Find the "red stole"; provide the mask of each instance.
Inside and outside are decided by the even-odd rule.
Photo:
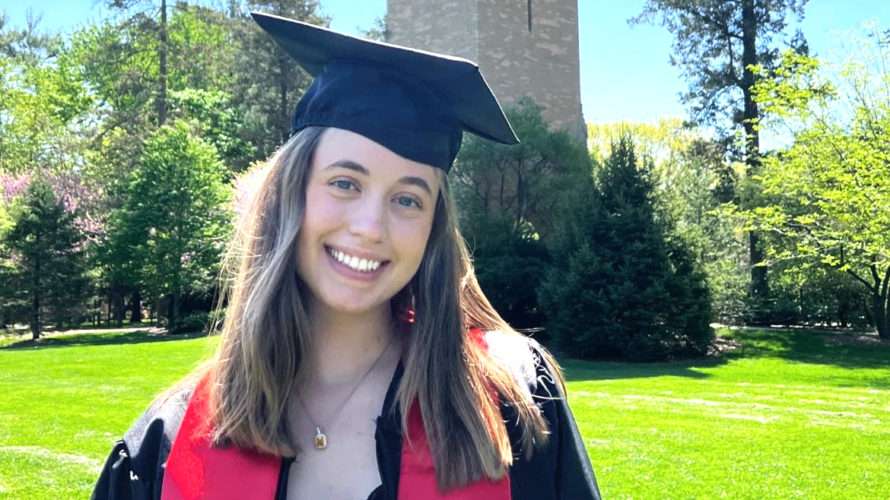
[[[505,474],[503,478],[498,481],[483,479],[460,488],[453,489],[443,493],[438,488],[431,454],[426,437],[419,406],[415,403],[412,407],[408,419],[408,432],[412,440],[413,448],[408,445],[408,439],[403,439],[401,459],[398,499],[447,500],[510,500],[511,494],[509,474]]]
[[[211,430],[208,424],[210,387],[209,378],[204,376],[198,383],[192,395],[166,463],[162,486],[161,500],[231,500],[253,498],[274,500],[282,458],[235,447],[215,448],[210,445]]]
[[[167,461],[163,480],[161,500],[233,500],[247,498],[274,500],[281,466],[280,457],[234,447],[216,448],[210,445],[211,430],[208,425],[210,386],[206,376],[197,385],[192,395]],[[405,500],[511,500],[510,482],[508,473],[499,481],[482,480],[443,493],[438,490],[432,458],[424,430],[419,406],[415,403],[408,414],[408,430],[413,446],[408,446],[408,439],[403,439],[398,498]],[[473,329],[470,336],[484,344],[480,331]]]

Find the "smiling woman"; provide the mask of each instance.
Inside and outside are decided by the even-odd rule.
[[[354,132],[330,127],[322,135],[313,159],[306,190],[306,211],[297,246],[298,272],[310,292],[311,311],[326,310],[326,314],[334,314],[338,311],[371,311],[384,309],[390,299],[406,286],[419,267],[432,226],[435,203],[439,195],[439,177],[435,169],[399,156],[386,148]],[[381,311],[375,321],[384,320],[389,311]]]
[[[446,175],[456,156],[464,130],[504,143],[518,142],[499,105],[475,65],[469,61],[353,38],[292,20],[255,13],[255,19],[316,79],[296,108],[291,139],[271,159],[249,207],[242,215],[228,253],[223,334],[216,357],[157,400],[111,452],[94,492],[93,498],[424,499],[507,500],[600,498],[594,476],[566,400],[560,370],[545,349],[513,330],[493,309],[477,283],[470,255],[460,234]]]

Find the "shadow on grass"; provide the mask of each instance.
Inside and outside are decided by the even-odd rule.
[[[615,361],[585,361],[560,357],[567,381],[582,381],[674,376],[701,379],[709,378],[710,374],[701,372],[696,368],[710,368],[740,359],[767,358],[777,358],[801,363],[829,365],[850,369],[890,369],[890,344],[873,336],[845,332],[804,329],[772,328],[723,328],[718,332],[721,337],[730,339],[738,344],[736,348],[713,357],[663,362],[638,363]],[[869,381],[868,385],[890,387],[890,371],[887,377],[878,377]]]
[[[126,331],[121,333],[74,333],[48,337],[44,337],[36,341],[30,339],[18,341],[0,348],[0,350],[19,350],[42,349],[83,346],[110,345],[138,344],[144,343],[164,342],[189,339],[206,336],[199,332],[170,335],[163,333],[152,333],[145,331]]]
[[[708,368],[724,364],[727,360],[716,357],[690,360],[663,362],[637,363],[610,361],[598,361],[592,362],[573,359],[564,359],[560,360],[567,381],[582,381],[605,380],[673,376],[697,379],[705,379],[711,375],[698,371],[694,368]]]
[[[834,331],[823,331],[804,329],[770,328],[739,328],[723,331],[741,344],[740,348],[723,355],[728,359],[763,357],[775,357],[803,363],[831,365],[850,369],[869,368],[890,368],[890,344],[873,336]]]

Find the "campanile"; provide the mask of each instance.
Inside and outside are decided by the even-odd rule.
[[[499,99],[507,106],[528,95],[543,108],[544,117],[553,128],[562,128],[583,141],[586,135],[580,100],[579,40],[578,31],[578,6],[576,0],[387,0],[386,37],[388,42],[465,57],[477,62]]]

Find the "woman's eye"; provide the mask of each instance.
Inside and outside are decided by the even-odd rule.
[[[331,182],[330,184],[340,189],[345,190],[351,190],[355,187],[355,183],[349,180],[343,179],[338,179]]]
[[[413,204],[417,209],[421,209],[422,205],[419,201],[412,197],[406,196],[401,196],[397,198],[397,203],[403,207],[410,208]]]

